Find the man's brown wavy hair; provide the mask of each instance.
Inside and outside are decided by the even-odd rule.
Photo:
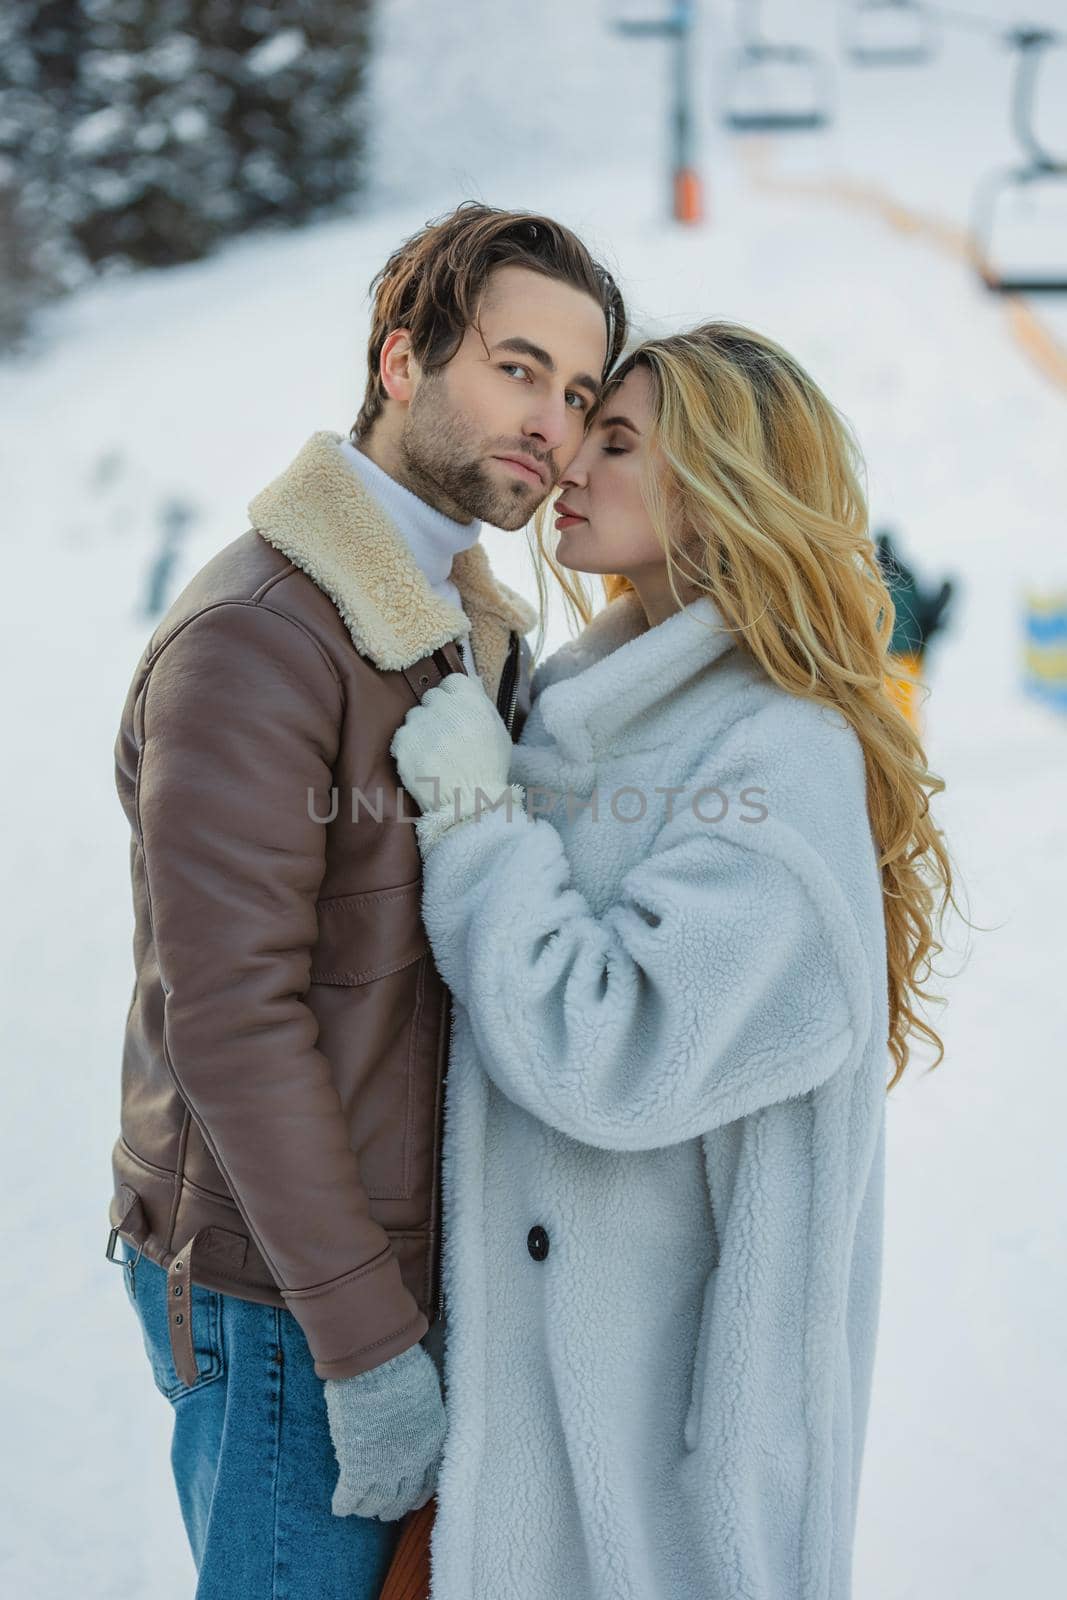
[[[378,370],[384,341],[397,327],[409,330],[415,355],[424,372],[439,369],[451,360],[476,316],[490,273],[503,266],[520,266],[588,293],[603,309],[607,331],[607,355],[602,375],[605,379],[627,340],[627,320],[623,297],[613,277],[569,228],[541,214],[504,210],[468,200],[400,245],[370,283],[374,306],[368,350],[367,385],[362,409],[351,431],[351,438],[365,437],[382,411],[387,397]]]

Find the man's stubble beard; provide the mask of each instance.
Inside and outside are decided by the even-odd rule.
[[[404,484],[428,503],[445,512],[483,521],[505,530],[516,530],[526,523],[547,494],[519,483],[504,486],[493,481],[485,457],[492,452],[467,415],[448,404],[442,373],[426,375],[410,404],[398,445]]]

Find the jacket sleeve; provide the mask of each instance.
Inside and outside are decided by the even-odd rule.
[[[769,1104],[803,1094],[858,1059],[869,1035],[871,988],[856,923],[844,894],[817,851],[795,830],[773,817],[713,826],[686,807],[663,826],[649,855],[625,874],[617,900],[598,914],[575,886],[561,836],[547,819],[499,810],[454,825],[429,851],[424,870],[424,918],[440,972],[469,1016],[481,1063],[500,1091],[537,1118],[584,1144],[619,1150],[651,1149],[687,1140]],[[604,830],[626,824],[601,820]]]
[[[343,712],[341,686],[324,652],[297,622],[260,604],[224,603],[199,614],[166,643],[151,665],[143,697],[136,808],[157,957],[165,999],[164,1036],[169,1068],[284,1298],[304,1330],[320,1377],[351,1376],[381,1364],[422,1338],[429,1325],[403,1280],[388,1235],[371,1214],[330,1063],[316,1047],[318,1023],[306,1000],[317,927],[316,902],[325,867],[326,824]]]

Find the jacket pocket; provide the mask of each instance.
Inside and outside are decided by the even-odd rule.
[[[401,970],[427,952],[430,946],[421,918],[421,879],[396,887],[328,898],[317,901],[318,937],[311,956],[311,983],[357,987]]]
[[[351,1146],[359,1157],[361,1177],[369,1199],[401,1202],[388,1216],[391,1228],[424,1228],[430,1209],[436,1133],[434,1116],[442,1067],[441,1011],[444,990],[435,969],[421,914],[421,879],[397,887],[323,900],[318,903],[319,936],[312,955],[308,1001],[319,1023],[318,1047],[329,1061],[348,1123]]]
[[[225,1367],[222,1327],[222,1293],[195,1283],[189,1283],[194,1351],[198,1372],[196,1384],[187,1385],[177,1376],[171,1353],[168,1319],[166,1270],[143,1255],[136,1263],[131,1285],[129,1268],[124,1265],[123,1278],[128,1298],[138,1319],[154,1383],[161,1394],[173,1403],[216,1382],[223,1376]],[[132,1262],[138,1252],[125,1238],[120,1240],[123,1262]]]

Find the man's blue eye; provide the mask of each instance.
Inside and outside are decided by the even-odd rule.
[[[584,396],[575,391],[569,391],[567,397],[568,401],[578,401],[577,406],[572,408],[585,412],[588,408],[589,404]],[[500,363],[501,370],[512,372],[528,377],[530,371],[520,363]]]

